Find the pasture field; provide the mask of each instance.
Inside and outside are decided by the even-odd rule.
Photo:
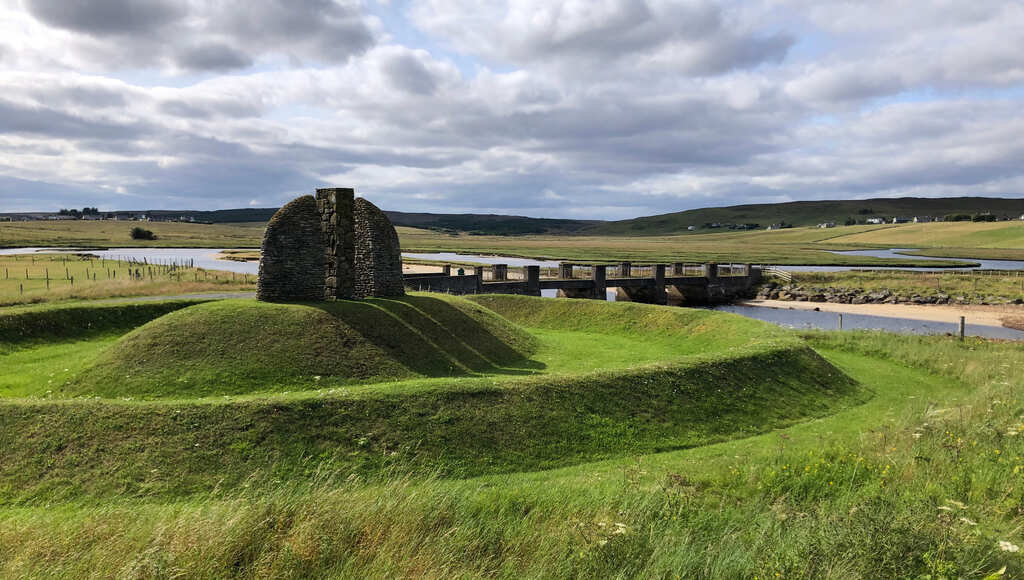
[[[245,247],[258,248],[261,244],[265,223],[201,224],[178,222],[83,221],[78,220],[57,221],[0,222],[0,248],[21,247],[73,247],[96,248],[127,247],[203,247],[226,248]],[[136,240],[131,238],[130,232],[133,227],[140,227],[152,231],[156,236],[156,240]]]
[[[173,295],[206,292],[218,292],[255,291],[256,276],[228,272],[153,264],[130,263],[126,261],[100,259],[84,254],[25,254],[21,255],[0,255],[0,306],[79,300],[141,296]]]
[[[794,334],[728,315],[640,305],[485,296],[477,301],[487,312],[456,299],[473,320],[490,320],[505,331],[488,331],[536,363],[529,374],[430,377],[362,386],[272,386],[273,392],[189,399],[63,398],[57,391],[148,319],[239,307],[237,301],[188,307],[187,303],[19,308],[20,316],[0,316],[6,350],[0,350],[0,412],[5,460],[0,467],[0,575],[92,577],[666,577],[1017,577],[1024,573],[1019,547],[1024,545],[1024,426],[1021,422],[1024,352],[1018,344],[863,332]],[[411,470],[398,433],[411,432],[445,453]],[[448,307],[411,301],[434,322]],[[542,432],[529,418],[553,411],[558,417]],[[434,336],[422,327],[398,340],[422,341]],[[683,369],[700,367],[701,379],[688,388]],[[594,374],[578,361],[588,358],[608,364]],[[690,426],[688,434],[665,437],[679,420]],[[439,349],[461,361],[456,340]],[[570,362],[556,352],[575,343]],[[716,352],[715,361],[692,359],[701,352]],[[93,329],[81,323],[88,316],[103,322]],[[587,352],[613,337],[608,350]],[[530,386],[540,378],[553,388]],[[461,466],[439,457],[461,457]]]

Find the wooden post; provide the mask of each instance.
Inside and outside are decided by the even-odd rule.
[[[620,265],[620,277],[626,278],[631,277],[632,271],[630,262],[622,262]]]
[[[572,279],[574,266],[572,263],[563,263],[565,262],[559,264],[559,278],[564,279]]]
[[[964,342],[965,334],[965,317],[960,315],[959,320],[959,340]]]
[[[843,330],[843,314],[839,312],[838,317],[838,330]]]

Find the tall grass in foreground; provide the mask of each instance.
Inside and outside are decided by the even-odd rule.
[[[878,416],[845,414],[778,433],[707,448],[535,474],[500,476],[457,482],[395,478],[379,482],[325,478],[311,485],[217,492],[176,503],[104,503],[0,510],[0,576],[147,577],[605,577],[838,578],[918,577],[937,578],[1021,577],[1024,513],[1024,402],[1018,397],[1024,384],[1024,352],[1018,345],[867,333],[808,335],[847,370],[879,391]],[[879,355],[926,372],[913,372],[872,357]],[[862,421],[848,436],[842,420]]]

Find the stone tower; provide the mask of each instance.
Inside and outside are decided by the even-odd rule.
[[[303,196],[282,207],[270,220],[264,237],[257,294],[259,300],[278,302],[331,300],[404,295],[400,248],[398,237],[391,222],[381,210],[365,199],[354,199],[354,190],[350,188],[328,188],[316,190],[316,196]]]

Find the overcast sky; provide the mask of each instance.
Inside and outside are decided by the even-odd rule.
[[[594,0],[0,0],[0,212],[89,206],[109,209],[271,207],[322,186],[349,186],[387,210],[509,213],[532,216],[616,219],[709,206],[811,199],[959,195],[1024,196],[1024,3],[1013,0],[748,1]]]

